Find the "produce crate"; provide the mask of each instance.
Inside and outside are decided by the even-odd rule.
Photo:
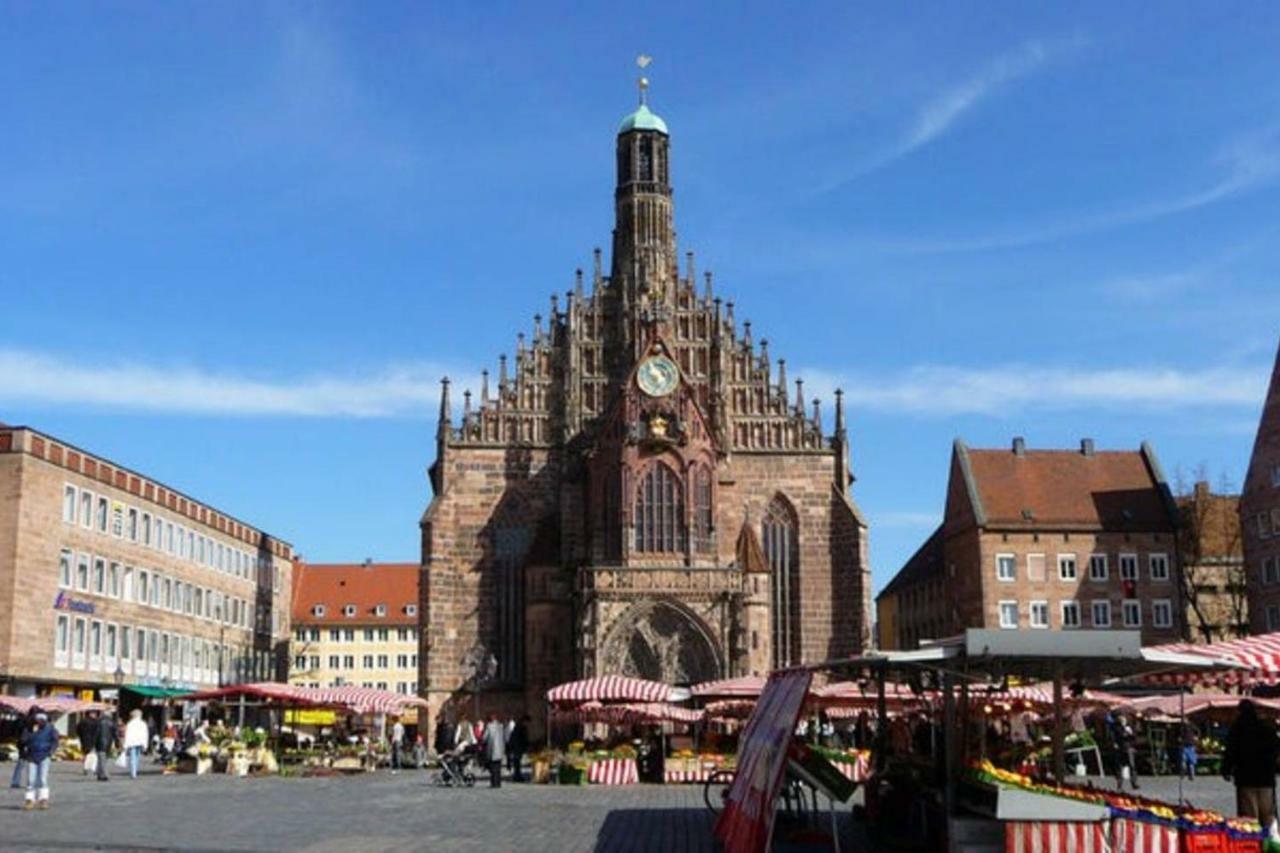
[[[1181,853],[1231,853],[1229,840],[1225,830],[1212,828],[1206,829],[1189,829],[1184,827],[1180,834],[1180,843]]]
[[[559,767],[558,778],[559,784],[574,785],[581,785],[585,786],[587,783],[587,769],[565,764]]]

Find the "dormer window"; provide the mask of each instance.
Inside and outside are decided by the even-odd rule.
[[[312,615],[318,617],[322,617],[325,615],[326,609],[323,604],[318,604],[313,606],[312,611]]]
[[[343,615],[346,617],[354,617],[357,612],[356,606],[352,604],[348,604],[343,607]]]
[[[375,615],[379,617],[383,617],[386,615],[387,609],[385,604],[379,604],[375,606],[374,611]]]
[[[416,616],[418,610],[417,605],[410,604],[405,606],[404,611],[406,615],[411,616]]]

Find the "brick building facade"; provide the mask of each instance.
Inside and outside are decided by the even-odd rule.
[[[1255,440],[1240,502],[1240,514],[1251,626],[1253,633],[1280,631],[1280,353],[1278,353]]]
[[[1077,450],[1028,450],[1020,438],[1007,450],[969,449],[961,439],[954,443],[943,522],[877,598],[881,643],[884,648],[911,649],[924,640],[954,635],[966,628],[1053,629],[1121,628],[1141,631],[1145,643],[1171,642],[1182,638],[1184,621],[1176,536],[1178,511],[1153,451],[1147,443],[1138,451],[1097,451],[1089,439]]]
[[[418,649],[419,565],[415,563],[365,563],[357,564],[299,564],[295,569],[292,602],[293,639],[290,645],[290,683],[314,687],[350,684],[415,695],[418,687]]]
[[[92,693],[121,686],[200,686],[284,678],[293,552],[290,545],[154,480],[28,427],[0,427],[0,691],[21,694]]]
[[[785,365],[714,290],[710,272],[699,281],[691,252],[680,269],[673,222],[669,135],[665,123],[643,104],[622,123],[616,138],[615,228],[608,276],[598,249],[590,276],[579,273],[562,301],[553,295],[545,318],[536,316],[531,336],[519,335],[514,361],[501,357],[495,384],[485,372],[477,398],[464,394],[460,421],[454,421],[448,381],[443,388],[435,462],[430,470],[434,497],[422,518],[422,691],[435,711],[468,695],[470,670],[462,663],[477,642],[496,658],[496,674],[485,687],[485,704],[507,714],[539,708],[549,685],[608,671],[683,683],[853,654],[869,642],[867,526],[850,495],[850,445],[838,391],[833,414],[834,435],[823,435],[818,400],[805,401],[802,381],[788,382]]]

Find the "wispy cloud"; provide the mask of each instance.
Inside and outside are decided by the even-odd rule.
[[[941,92],[922,106],[897,141],[848,172],[828,180],[818,191],[825,192],[893,162],[930,143],[944,134],[967,113],[1011,83],[1036,71],[1054,56],[1080,44],[1079,40],[1056,42],[1030,40],[988,62],[976,73],[956,85]]]
[[[109,365],[79,363],[43,354],[12,350],[0,352],[0,402],[84,406],[162,413],[231,416],[378,417],[433,415],[439,399],[439,379],[448,372],[438,364],[392,366],[366,374],[312,375],[287,379],[259,379],[185,366],[163,366],[132,363]]]
[[[231,416],[371,417],[432,416],[438,401],[439,378],[448,373],[456,379],[455,411],[464,387],[476,388],[476,376],[462,376],[435,362],[393,365],[366,372],[316,373],[296,377],[263,378],[192,367],[120,362],[116,364],[84,363],[47,354],[17,350],[0,350],[0,403],[87,406],[166,413]],[[1092,370],[1019,365],[973,368],[925,365],[872,375],[817,370],[803,371],[809,389],[828,399],[836,387],[843,388],[850,407],[902,415],[935,416],[973,414],[1003,416],[1025,409],[1166,408],[1257,407],[1263,397],[1270,367],[1261,363],[1244,369],[1225,366],[1194,370],[1154,367]]]
[[[973,368],[922,365],[888,375],[840,374],[816,370],[801,373],[820,396],[828,396],[836,387],[843,388],[848,406],[889,413],[929,416],[975,415],[1007,416],[1033,407],[1040,410],[1101,409],[1163,409],[1221,407],[1257,407],[1264,397],[1269,368],[1264,366],[1246,369],[1219,367],[1197,370],[1154,367],[1102,369],[1078,369],[1020,365]]]
[[[1280,178],[1280,122],[1230,139],[1210,160],[1219,171],[1219,176],[1201,189],[1159,200],[1136,203],[1030,227],[1013,229],[966,237],[927,239],[875,240],[876,247],[889,252],[918,254],[1001,249],[1044,243],[1116,227],[1138,224],[1197,209],[1265,187]]]

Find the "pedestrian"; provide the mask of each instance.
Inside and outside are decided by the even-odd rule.
[[[433,740],[433,749],[438,757],[442,757],[450,753],[454,750],[456,742],[456,731],[446,715],[442,713],[436,723],[435,732]]]
[[[1181,774],[1191,780],[1195,779],[1198,760],[1197,748],[1198,736],[1198,730],[1192,722],[1185,720],[1182,729],[1182,741],[1179,765]]]
[[[23,730],[20,739],[20,752],[27,762],[28,776],[23,808],[28,811],[34,808],[47,809],[49,805],[49,771],[51,760],[58,747],[58,734],[56,728],[50,724],[47,715],[38,711],[34,716],[30,725]]]
[[[98,716],[94,747],[96,755],[96,777],[98,781],[109,781],[107,766],[110,752],[117,746],[119,741],[117,728],[114,721],[109,714],[103,713]]]
[[[523,757],[528,750],[529,740],[529,725],[532,718],[526,713],[513,726],[507,742],[508,763],[511,773],[512,782],[523,782]]]
[[[462,716],[456,727],[453,740],[456,747],[459,748],[475,745],[477,741],[475,733],[475,728],[466,716]]]
[[[128,760],[129,777],[137,779],[141,754],[146,749],[149,737],[149,730],[147,724],[142,718],[142,712],[138,709],[133,709],[130,714],[130,719],[125,728],[124,745]]]
[[[483,743],[490,774],[490,788],[497,788],[501,787],[501,777],[503,761],[505,756],[505,728],[495,713],[490,713],[488,725],[484,729]]]
[[[26,775],[28,763],[20,744],[18,752],[18,756],[11,779],[11,788],[16,789],[26,788]],[[20,733],[29,729],[35,724],[35,716],[38,709],[34,707],[29,708],[21,724]]]
[[[81,749],[83,757],[83,775],[88,775],[96,771],[96,763],[97,757],[95,747],[98,727],[97,712],[89,711],[81,716],[75,730]]]
[[[391,738],[391,771],[393,775],[397,773],[401,766],[405,735],[405,728],[398,718],[392,729]]]
[[[419,734],[415,738],[413,758],[415,768],[421,770],[426,766],[427,756],[427,751],[425,741],[423,735]]]
[[[1275,729],[1259,717],[1254,703],[1246,698],[1239,703],[1237,716],[1230,728],[1223,753],[1222,770],[1224,778],[1235,783],[1238,816],[1257,818],[1264,832],[1269,831],[1276,817],[1275,794],[1275,779],[1277,758],[1280,754],[1280,746]]]
[[[1114,737],[1117,762],[1117,787],[1121,788],[1126,777],[1130,782],[1133,789],[1137,791],[1140,787],[1137,777],[1136,750],[1136,733],[1128,717],[1122,714],[1115,719]]]

